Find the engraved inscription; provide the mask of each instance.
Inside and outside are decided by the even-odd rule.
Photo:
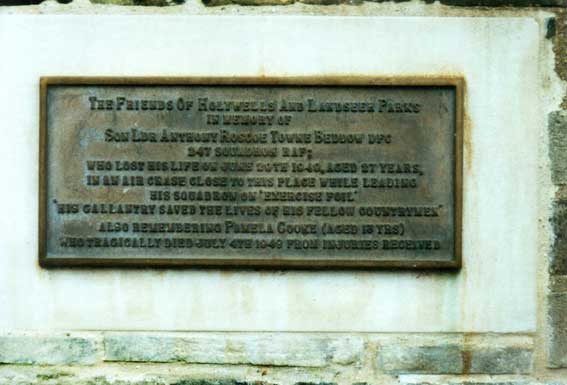
[[[245,85],[199,82],[176,84],[92,82],[85,84],[56,80],[45,83],[43,91],[43,139],[40,260],[43,265],[89,264],[259,266],[296,267],[459,267],[459,141],[456,87],[451,85],[351,86],[263,84]]]

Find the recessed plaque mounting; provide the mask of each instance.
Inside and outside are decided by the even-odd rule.
[[[190,266],[304,268],[458,268],[461,264],[461,225],[463,80],[454,78],[86,78],[41,78],[39,233],[39,259],[41,266]]]

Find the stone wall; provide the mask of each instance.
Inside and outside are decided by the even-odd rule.
[[[0,384],[75,385],[290,385],[485,384],[536,385],[567,384],[567,29],[567,0],[465,0],[370,2],[358,0],[163,0],[0,0],[0,14],[88,14],[95,20],[98,15],[118,14],[201,15],[292,15],[371,16],[532,17],[543,30],[541,65],[548,93],[542,97],[547,106],[556,111],[548,115],[548,133],[541,133],[541,151],[549,167],[541,172],[550,179],[542,198],[550,207],[549,218],[543,215],[543,223],[530,225],[543,227],[541,265],[538,269],[538,317],[536,331],[523,333],[460,332],[442,333],[354,333],[231,332],[97,331],[0,329]],[[18,38],[4,35],[0,24],[0,40]],[[0,300],[0,317],[8,317]]]
[[[284,384],[313,383],[408,383],[436,382],[456,384],[473,381],[479,383],[505,382],[520,383],[534,382],[534,338],[528,335],[405,334],[347,334],[259,333],[191,333],[124,332],[52,333],[11,332],[0,337],[0,361],[6,364],[0,371],[0,383],[51,384],[132,383],[136,384],[249,383]]]

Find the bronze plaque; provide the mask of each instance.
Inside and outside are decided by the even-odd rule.
[[[41,266],[232,266],[329,268],[352,267],[458,268],[461,264],[462,80],[426,78],[393,79],[279,78],[275,79],[183,78],[43,78],[41,84],[40,201],[39,256]]]

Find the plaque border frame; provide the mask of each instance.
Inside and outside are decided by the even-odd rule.
[[[463,153],[464,107],[466,83],[464,77],[427,75],[415,76],[331,76],[276,76],[256,77],[252,76],[222,77],[204,77],[138,76],[134,77],[100,76],[45,76],[40,78],[39,109],[39,149],[38,256],[39,266],[46,268],[59,267],[76,268],[80,267],[135,268],[169,268],[294,269],[459,269],[462,265],[463,195]],[[448,261],[434,260],[421,261],[379,260],[373,261],[352,259],[348,260],[307,260],[226,258],[222,259],[194,258],[190,259],[174,258],[47,258],[47,190],[46,186],[47,170],[47,88],[54,85],[69,85],[86,86],[93,85],[125,86],[210,85],[243,85],[338,86],[455,87],[455,171],[453,188],[454,192],[454,237],[455,249],[454,258]]]

